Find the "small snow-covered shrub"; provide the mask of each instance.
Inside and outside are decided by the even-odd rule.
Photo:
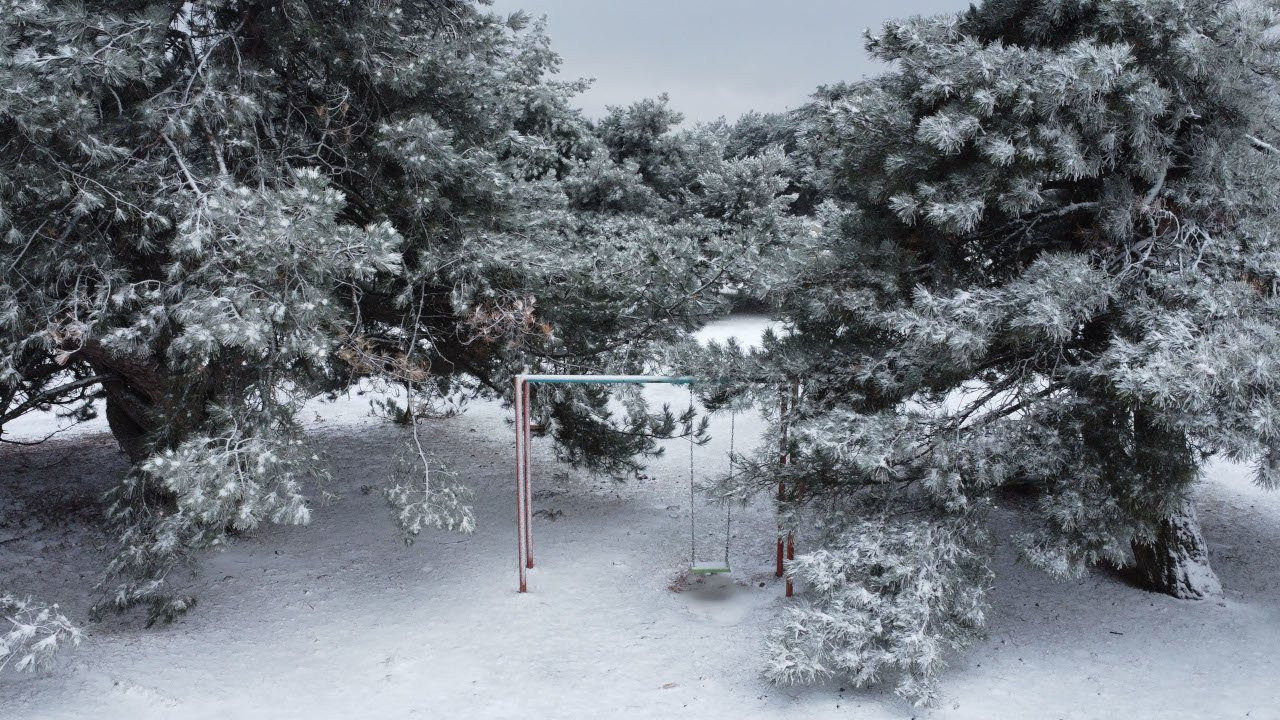
[[[48,605],[27,598],[23,599],[8,593],[1,593],[0,598],[0,614],[9,624],[7,632],[0,636],[0,671],[9,666],[18,671],[32,671],[49,665],[58,648],[68,644],[79,645],[83,632],[69,620],[59,609],[58,604]]]
[[[979,547],[984,539],[956,520],[937,521],[875,518],[850,522],[833,542],[816,551],[795,557],[789,574],[802,585],[806,598],[802,604],[788,608],[783,620],[771,630],[768,640],[769,664],[765,675],[779,684],[808,683],[836,675],[847,676],[859,687],[875,682],[884,674],[897,674],[896,693],[921,705],[934,698],[936,675],[944,666],[943,651],[964,647],[984,623],[987,604],[984,596],[993,576]]]

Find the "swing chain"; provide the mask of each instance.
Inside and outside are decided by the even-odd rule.
[[[729,462],[729,485],[732,490],[735,472],[734,457],[735,451],[736,409],[731,415]],[[732,507],[733,498],[731,497],[726,500],[726,520],[725,543],[725,566],[730,567],[729,559],[731,532]]]
[[[694,440],[693,435],[694,397],[692,387],[689,387],[689,408],[688,412],[689,422],[688,430],[689,436],[689,463],[690,519],[690,535],[691,539],[690,550],[690,567],[696,566],[696,531],[695,508],[694,473]]]
[[[688,429],[689,439],[690,547],[690,567],[697,566],[696,515],[694,444],[693,418],[695,411],[693,389],[689,388],[689,425]],[[736,440],[736,409],[731,416],[729,459],[729,483],[731,488],[736,473],[735,462]],[[732,498],[726,498],[726,517],[724,555],[724,567],[729,568],[732,519]]]

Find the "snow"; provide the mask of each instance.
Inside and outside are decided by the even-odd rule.
[[[472,403],[464,415],[424,426],[432,448],[474,489],[478,531],[470,537],[434,531],[405,547],[376,490],[407,431],[368,417],[368,397],[356,394],[332,403],[316,403],[313,432],[334,470],[333,480],[313,492],[317,500],[309,527],[265,527],[176,573],[201,602],[188,616],[169,626],[143,629],[137,617],[109,617],[91,628],[85,644],[42,675],[0,675],[0,718],[43,720],[91,718],[544,718],[906,718],[1276,718],[1280,697],[1274,648],[1280,646],[1280,591],[1280,497],[1252,485],[1248,469],[1220,462],[1211,467],[1199,499],[1199,514],[1225,593],[1218,601],[1188,602],[1137,590],[1122,573],[1099,570],[1077,583],[1060,583],[1015,562],[1011,548],[1001,548],[988,638],[951,662],[938,707],[919,712],[880,690],[858,691],[838,682],[811,688],[775,688],[762,679],[764,631],[786,602],[773,571],[772,509],[767,500],[733,513],[732,575],[689,577],[688,446],[676,443],[638,479],[620,483],[556,467],[546,440],[534,440],[534,559],[529,594],[516,594],[515,504],[510,411],[492,403]],[[32,448],[0,447],[0,576],[14,590],[61,602],[70,615],[84,619],[91,585],[105,558],[99,498],[126,466],[100,420]],[[714,559],[723,542],[723,514],[698,498],[699,559]],[[696,451],[698,472],[719,472],[725,461],[728,417],[716,417],[713,443]],[[763,320],[735,318],[706,332],[706,336],[758,334]],[[745,414],[736,419],[739,444],[760,439],[760,418]],[[1007,535],[1018,527],[1013,509],[997,512],[996,533]],[[651,397],[679,404],[683,388],[649,387]],[[35,436],[52,427],[46,417],[22,429]]]

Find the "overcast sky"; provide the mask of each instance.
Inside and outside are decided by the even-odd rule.
[[[862,31],[888,18],[963,10],[970,0],[744,0],[494,0],[494,10],[505,14],[522,8],[534,16],[547,16],[554,49],[564,58],[563,76],[596,78],[594,88],[579,98],[583,109],[597,117],[606,105],[622,105],[667,91],[673,106],[691,121],[710,121],[722,116],[732,119],[749,110],[776,111],[802,104],[817,85],[844,80],[855,80],[878,71],[863,49]]]

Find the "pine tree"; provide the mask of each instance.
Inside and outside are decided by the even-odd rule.
[[[677,130],[678,118],[659,100],[616,111],[597,126],[569,105],[584,83],[554,79],[558,61],[542,28],[521,14],[500,18],[465,0],[374,2],[271,0],[57,2],[2,0],[0,4],[0,353],[0,426],[28,412],[54,407],[84,418],[102,396],[110,428],[135,466],[110,498],[120,545],[103,584],[108,607],[147,606],[151,619],[172,618],[194,602],[170,583],[171,570],[197,551],[265,523],[305,523],[310,516],[305,483],[324,474],[323,458],[310,445],[296,415],[302,401],[369,377],[403,386],[409,400],[394,412],[415,426],[419,409],[455,391],[507,397],[510,375],[522,369],[638,370],[666,344],[724,307],[716,288],[755,266],[751,238],[768,232],[784,201],[776,198],[783,155],[729,158],[723,128]],[[541,404],[568,459],[618,470],[675,428],[669,414],[630,401],[625,418],[612,416],[602,394],[568,390]],[[416,433],[386,491],[409,538],[427,525],[468,530],[473,524],[462,487],[431,481],[431,454]]]
[[[929,700],[946,648],[964,646],[984,623],[990,543],[984,519],[1009,486],[1034,487],[1038,499],[1018,543],[1025,559],[1059,577],[1077,576],[1093,563],[1138,564],[1153,587],[1188,598],[1218,589],[1188,501],[1205,459],[1216,453],[1258,461],[1258,482],[1274,486],[1280,423],[1280,254],[1274,230],[1278,204],[1275,12],[1256,4],[1193,0],[990,0],[962,14],[891,22],[867,41],[870,52],[893,69],[872,81],[824,88],[798,116],[808,180],[825,200],[809,217],[812,232],[774,256],[768,290],[790,328],[755,353],[715,347],[705,369],[724,378],[750,377],[775,386],[798,379],[802,399],[787,416],[792,465],[778,468],[774,450],[755,459],[727,495],[785,484],[792,490],[780,509],[815,549],[792,566],[810,596],[773,633],[771,677],[782,682],[846,673],[860,684],[900,671],[899,693],[915,701]]]

